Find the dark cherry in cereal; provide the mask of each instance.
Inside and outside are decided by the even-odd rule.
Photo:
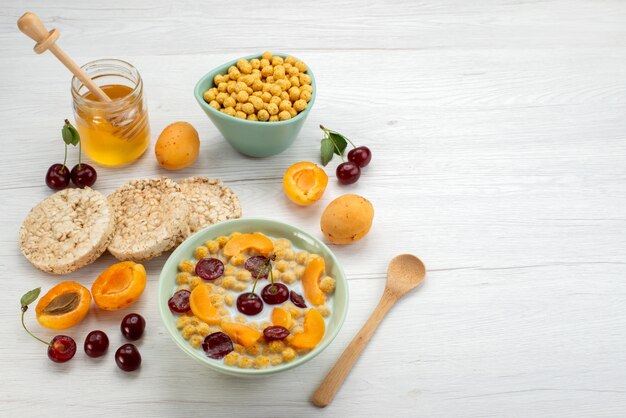
[[[176,292],[174,294],[168,301],[168,305],[171,311],[178,313],[185,313],[190,311],[190,298],[191,292],[187,290],[183,289]]]
[[[236,304],[238,310],[243,314],[252,316],[257,314],[261,312],[263,308],[263,303],[261,299],[258,295],[253,293],[247,292],[248,293],[243,293],[238,296]]]
[[[268,277],[270,269],[267,267],[270,261],[267,257],[260,255],[248,257],[243,267],[250,272],[253,279],[259,278],[260,279],[265,279]]]
[[[198,261],[195,268],[195,272],[197,276],[205,280],[215,280],[222,276],[224,272],[224,264],[219,259],[206,257]]]
[[[303,297],[294,291],[290,291],[290,299],[293,304],[297,307],[302,308],[306,308],[307,306]]]
[[[261,292],[261,296],[264,302],[271,305],[281,304],[282,303],[289,299],[289,290],[286,285],[279,283],[275,283],[273,284],[269,284],[263,288]]]
[[[267,341],[280,340],[285,339],[289,335],[289,331],[287,328],[280,326],[268,326],[263,331],[264,336]]]
[[[208,357],[215,359],[221,359],[234,350],[233,343],[230,337],[226,334],[222,332],[217,332],[211,334],[207,336],[203,342],[202,347]]]

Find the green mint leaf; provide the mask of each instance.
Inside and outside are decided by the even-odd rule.
[[[334,153],[342,157],[347,146],[347,142],[345,138],[340,134],[335,132],[328,132],[328,135],[334,144]]]
[[[33,302],[37,299],[41,291],[41,287],[38,287],[38,288],[31,290],[27,292],[21,297],[20,302],[21,306],[27,306]]]
[[[335,149],[333,143],[330,139],[326,138],[325,138],[321,140],[321,162],[323,166],[325,166],[332,160],[334,153]]]

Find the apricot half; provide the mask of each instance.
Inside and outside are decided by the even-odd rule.
[[[310,261],[307,265],[303,273],[302,279],[302,283],[304,291],[304,295],[307,300],[316,306],[324,304],[325,298],[324,292],[319,288],[319,280],[324,273],[325,269],[325,263],[323,258],[317,257]]]
[[[309,309],[304,318],[304,332],[295,335],[290,343],[293,347],[304,349],[313,349],[321,340],[325,333],[325,325],[324,320],[320,313],[315,309]]]
[[[284,309],[277,307],[275,307],[272,312],[271,319],[272,323],[277,326],[281,326],[289,330],[293,325],[293,321],[292,316],[290,312]]]
[[[76,282],[62,282],[51,289],[39,300],[36,306],[36,318],[41,325],[48,328],[59,330],[71,327],[82,321],[89,311],[91,300],[91,295],[88,289]]]
[[[221,326],[223,331],[236,343],[241,345],[245,347],[249,347],[254,345],[260,338],[262,334],[261,332],[257,330],[242,324],[233,322],[224,322]]]
[[[269,255],[274,249],[273,242],[267,237],[259,233],[247,233],[233,236],[229,240],[225,245],[223,249],[223,254],[226,256],[231,257],[250,249],[253,249],[265,256]]]
[[[91,289],[96,305],[102,309],[107,310],[118,310],[126,307],[132,304],[140,297],[146,286],[146,272],[144,266],[130,261],[115,263],[103,271],[93,284]]]
[[[290,200],[299,205],[304,206],[311,205],[321,198],[328,184],[328,177],[322,168],[311,162],[300,162],[290,166],[284,174],[283,185],[285,193]]]
[[[190,307],[194,315],[203,321],[211,325],[219,325],[221,322],[221,318],[216,309],[211,302],[211,293],[208,286],[201,284],[193,289],[190,296]]]

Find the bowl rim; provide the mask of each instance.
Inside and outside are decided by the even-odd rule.
[[[338,259],[329,247],[319,239],[302,229],[286,223],[266,218],[239,218],[224,221],[208,226],[186,238],[170,255],[164,264],[159,275],[157,286],[157,298],[158,308],[161,320],[171,338],[181,350],[201,364],[218,372],[235,376],[264,376],[278,373],[292,369],[311,360],[327,348],[336,337],[344,323],[349,305],[349,287],[345,273]],[[167,306],[167,300],[162,301],[160,295],[164,294],[164,289],[167,278],[165,276],[166,267],[173,263],[177,264],[182,253],[186,251],[185,242],[189,242],[200,235],[206,234],[216,226],[233,225],[233,227],[242,221],[254,223],[272,224],[278,227],[289,229],[309,239],[321,247],[330,254],[331,259],[339,274],[335,279],[344,282],[345,292],[345,308],[339,319],[337,327],[327,335],[327,338],[306,355],[288,363],[284,363],[279,366],[274,366],[264,369],[241,369],[219,363],[207,358],[202,358],[197,350],[187,343],[179,340],[174,334],[175,326],[168,315],[173,315]],[[172,326],[168,326],[168,322],[172,322]]]
[[[200,87],[206,79],[210,78],[213,86],[213,78],[217,72],[223,71],[229,67],[236,64],[241,58],[249,60],[255,58],[260,59],[263,53],[238,58],[218,66],[211,70],[199,79],[194,88],[194,96],[199,104],[204,110],[221,119],[232,121],[233,120],[240,123],[247,124],[251,126],[279,126],[294,123],[301,119],[304,119],[314,104],[316,97],[317,89],[315,77],[311,69],[307,67],[307,73],[311,78],[311,84],[313,91],[309,102],[305,110],[299,113],[293,118],[284,121],[272,122],[250,121],[246,119],[240,119],[223,113],[213,108],[204,100],[203,95],[204,91],[200,91]],[[284,58],[294,55],[281,53],[273,53],[272,56],[279,56]],[[294,58],[298,59],[295,55]]]

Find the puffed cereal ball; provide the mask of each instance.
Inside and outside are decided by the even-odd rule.
[[[253,367],[256,369],[260,369],[269,367],[270,363],[270,361],[268,357],[262,356],[258,356],[253,362]]]
[[[238,362],[239,358],[239,354],[236,352],[231,352],[225,356],[224,359],[224,363],[227,365],[231,366],[235,366]]]
[[[206,102],[210,102],[215,100],[217,94],[217,90],[215,87],[204,92],[203,97]]]
[[[221,286],[225,289],[231,289],[235,286],[236,282],[236,278],[233,276],[226,276],[224,277],[223,277]]]
[[[244,103],[242,106],[242,111],[248,115],[252,115],[254,113],[255,109],[253,104],[249,102],[248,103]]]
[[[289,108],[288,111],[290,114],[292,118],[296,116],[299,113],[293,108]]]
[[[296,276],[294,272],[292,271],[287,271],[281,274],[281,279],[284,283],[289,284],[293,284],[296,280]]]
[[[276,353],[282,353],[282,352],[286,347],[282,340],[274,340],[269,343],[269,348],[271,352]]]
[[[284,91],[281,92],[279,98],[280,96],[281,100],[289,100],[289,96],[288,92]]]
[[[246,348],[246,353],[251,356],[255,357],[262,353],[262,348],[260,344],[256,343],[256,344]]]
[[[310,85],[303,85],[299,87],[301,91],[304,91],[302,90],[307,91],[312,94],[313,90],[312,86]]]
[[[291,83],[288,80],[284,79],[279,79],[275,81],[275,84],[279,86],[283,92],[287,90],[291,87]]]
[[[294,349],[290,347],[289,347],[282,352],[282,357],[285,362],[289,362],[295,359],[296,357],[296,353]]]
[[[176,327],[179,329],[181,329],[190,324],[191,318],[188,316],[182,316],[178,318],[176,322]]]
[[[202,336],[198,335],[194,335],[190,337],[189,341],[192,346],[197,349],[201,347],[203,342],[203,340]]]
[[[273,96],[267,91],[262,93],[261,98],[265,103],[269,103]]]
[[[277,105],[278,106],[282,100],[279,96],[272,96],[269,103],[272,103]]]
[[[248,101],[249,96],[247,92],[245,91],[241,91],[237,93],[237,101],[241,103],[244,103]]]
[[[190,273],[194,271],[195,267],[194,263],[188,260],[184,260],[179,263],[178,269],[182,272],[185,272]]]
[[[273,67],[272,65],[268,65],[264,67],[263,67],[261,71],[262,78],[263,77],[268,77],[273,76]]]
[[[247,74],[251,73],[253,68],[251,64],[246,60],[245,59],[241,59],[236,63],[237,67],[241,73]]]
[[[256,115],[257,114],[251,113],[253,114],[248,115],[247,120],[254,121],[258,121],[258,119]]]
[[[196,333],[196,327],[190,324],[188,325],[187,325],[182,329],[181,334],[185,339],[189,339],[190,337]]]
[[[242,111],[236,111],[235,117],[242,119],[246,119],[247,117],[247,115]]]
[[[336,282],[334,281],[336,280],[329,276],[325,276],[320,282],[319,285],[320,291],[321,289],[324,293],[328,294],[332,293],[335,289]]]
[[[282,65],[278,65],[274,64],[275,65],[273,69],[273,76],[275,80],[283,79],[285,76],[285,69]],[[280,57],[275,57],[278,58]]]
[[[321,305],[316,308],[319,313],[320,313],[322,317],[328,317],[330,314],[330,309],[325,305]]]
[[[289,56],[285,58],[284,62],[289,64],[294,65],[297,61],[297,59],[296,58],[292,56]]]
[[[247,270],[241,269],[243,270],[238,270],[236,274],[236,278],[238,281],[247,282],[251,281],[252,277],[251,272]]]
[[[272,56],[271,61],[272,65],[276,66],[277,65],[282,65],[284,62],[283,58],[279,56]]]
[[[234,66],[230,66],[228,70],[228,73],[230,80],[237,80],[241,75],[241,74],[238,68]]]
[[[210,102],[209,105],[210,106],[217,110],[219,110],[221,107],[219,103],[215,100],[214,100]]]
[[[233,290],[240,292],[246,290],[247,286],[247,284],[242,282],[238,282],[233,285]]]
[[[306,108],[308,104],[306,100],[301,99],[294,101],[293,107],[296,111],[300,112],[306,109]]]
[[[291,102],[288,100],[282,100],[279,104],[279,109],[280,111],[287,110],[290,108],[291,108]]]
[[[257,92],[258,91],[262,91],[263,87],[263,82],[259,79],[255,79],[252,84],[252,87],[253,91]]]
[[[279,96],[282,92],[282,90],[280,86],[276,84],[272,84],[269,91],[273,96]]]
[[[260,98],[255,96],[251,96],[249,99],[249,103],[250,103],[253,105],[254,109],[258,111],[264,108],[263,100]]]
[[[236,101],[234,98],[229,96],[230,97],[225,98],[223,102],[223,106],[226,108],[230,107],[234,107],[236,105]]]
[[[209,252],[207,247],[203,246],[199,246],[201,247],[197,247],[194,252],[194,257],[199,260],[203,259],[204,258],[208,255]]]
[[[229,292],[224,297],[224,301],[227,306],[232,307],[234,303],[235,299],[235,298],[234,294]]]
[[[177,284],[185,284],[189,283],[190,273],[186,272],[181,272],[177,274],[176,281]]]
[[[257,117],[258,115],[258,120],[264,122],[269,120],[270,116],[268,111],[264,109],[263,109],[259,111]]]
[[[247,369],[252,367],[253,360],[249,357],[244,356],[240,358],[238,362],[238,367],[242,368]]]
[[[291,114],[289,111],[285,110],[284,110],[280,112],[278,116],[279,116],[279,120],[283,121],[286,120],[291,119]]]
[[[297,61],[294,65],[301,73],[303,73],[307,71],[307,67],[305,63],[301,61]]]
[[[268,106],[267,110],[270,115],[273,116],[278,114],[279,110],[278,106],[274,103],[270,103]]]
[[[262,59],[268,60],[268,61],[272,59],[272,53],[268,51],[264,51],[262,55]]]
[[[271,117],[270,115],[269,122],[278,122],[279,120],[278,115],[272,115]]]
[[[300,99],[302,100],[306,100],[304,101],[308,102],[311,100],[312,94],[306,90],[302,91],[301,90]]]
[[[207,323],[201,322],[197,327],[197,332],[204,337],[205,337],[210,334],[211,330],[209,325]]]
[[[256,58],[250,60],[250,63],[254,71],[255,68],[256,69],[260,68],[260,60]]]

